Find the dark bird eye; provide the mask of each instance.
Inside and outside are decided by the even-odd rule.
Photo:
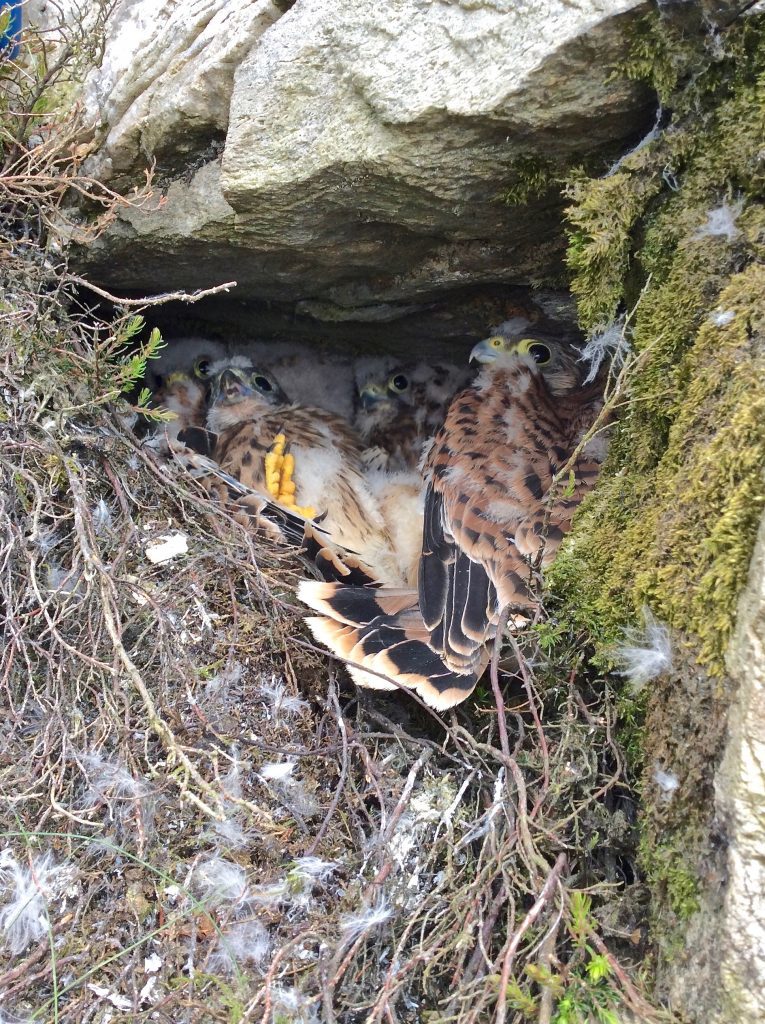
[[[545,344],[539,343],[530,344],[528,351],[536,363],[542,365],[550,361],[551,357],[551,351]]]
[[[408,388],[409,384],[408,378],[402,374],[396,374],[391,380],[391,385],[393,389],[399,392],[403,392]]]
[[[203,357],[197,361],[194,367],[194,372],[197,377],[203,379],[208,376],[211,364],[211,360]]]
[[[265,392],[269,392],[273,390],[273,386],[269,379],[263,376],[256,376],[254,380],[255,386],[260,390]]]

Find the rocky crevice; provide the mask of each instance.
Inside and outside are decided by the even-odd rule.
[[[107,232],[79,256],[83,272],[106,287],[140,293],[199,287],[236,279],[235,303],[280,303],[311,319],[315,334],[331,335],[338,321],[390,320],[464,288],[502,284],[529,287],[562,281],[565,244],[559,183],[526,191],[524,202],[505,202],[539,166],[554,175],[579,162],[600,171],[642,135],[653,119],[654,100],[645,86],[611,74],[630,27],[647,7],[632,0],[583,4],[445,3],[421,4],[301,0],[284,13],[271,2],[228,4],[197,1],[189,5],[119,4],[101,67],[88,79],[87,96],[104,136],[92,169],[120,185],[141,179],[146,165],[155,160],[161,185],[153,204],[124,211]],[[222,152],[200,164],[212,144]]]

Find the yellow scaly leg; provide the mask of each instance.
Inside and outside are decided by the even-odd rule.
[[[284,434],[277,434],[272,444],[264,459],[265,479],[266,489],[268,493],[275,501],[279,501],[279,491],[286,439]]]
[[[301,516],[305,518],[314,518],[316,513],[314,508],[298,506],[295,502],[296,486],[294,479],[295,461],[294,457],[290,452],[285,454],[286,438],[284,434],[278,434],[265,458],[265,467],[266,487],[273,500]]]

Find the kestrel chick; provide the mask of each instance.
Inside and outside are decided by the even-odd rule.
[[[390,469],[417,468],[421,458],[423,445],[443,423],[449,403],[456,392],[467,383],[471,375],[469,369],[446,364],[419,363],[397,366],[386,372],[369,374],[358,386],[359,407],[353,423],[368,448],[379,448],[388,453]]]
[[[428,704],[443,710],[469,697],[488,661],[487,644],[494,638],[504,609],[531,612],[536,605],[534,570],[551,562],[579,503],[597,479],[603,451],[585,449],[562,474],[587,430],[603,407],[600,385],[583,386],[584,371],[570,350],[524,324],[529,334],[519,339],[508,329],[477,344],[470,355],[484,365],[476,379],[451,402],[446,419],[428,449],[423,465],[426,487],[423,535],[417,591],[357,588],[331,583],[302,583],[298,595],[321,615],[307,620],[315,636],[355,667],[348,668],[358,685],[388,689],[401,686],[415,689]]]
[[[317,407],[341,416],[350,421],[353,414],[353,401],[354,395],[352,362],[348,356],[299,341],[278,341],[274,342],[253,342],[243,347],[242,352],[258,367],[272,375],[287,392],[294,403],[313,408]]]
[[[227,350],[223,343],[203,338],[178,338],[168,342],[158,358],[150,361],[145,378],[146,386],[152,390],[152,406],[165,408],[176,415],[175,419],[161,424],[158,431],[170,440],[176,440],[179,433],[189,427],[204,427],[207,412],[206,397],[209,370],[215,361],[224,358]]]
[[[295,461],[295,501],[299,507],[315,509],[322,528],[331,542],[356,554],[374,572],[377,579],[394,584],[402,580],[378,504],[363,476],[359,441],[348,423],[326,410],[292,404],[272,375],[258,369],[242,356],[212,364],[210,406],[206,427],[216,437],[214,456],[221,469],[254,490],[267,494],[266,458],[277,436],[284,435]]]

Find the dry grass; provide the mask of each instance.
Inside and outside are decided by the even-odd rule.
[[[125,398],[137,369],[127,308],[106,319],[84,305],[48,231],[81,179],[76,127],[48,134],[44,155],[24,144],[35,124],[31,117],[11,124],[3,136],[5,164],[15,171],[0,187],[3,207],[0,384],[0,596],[4,645],[0,658],[2,838],[0,857],[0,991],[2,1020],[220,1022],[569,1022],[655,1017],[631,981],[628,964],[642,952],[641,887],[632,876],[633,813],[608,685],[584,677],[573,637],[553,661],[542,652],[555,627],[544,623],[512,648],[476,700],[444,720],[412,699],[355,693],[334,663],[311,644],[292,595],[302,565],[228,519],[177,466],[164,462],[131,431],[136,412]],[[145,557],[149,542],[172,532],[187,537],[188,552],[157,566]],[[103,216],[110,217],[121,198],[104,196]]]

